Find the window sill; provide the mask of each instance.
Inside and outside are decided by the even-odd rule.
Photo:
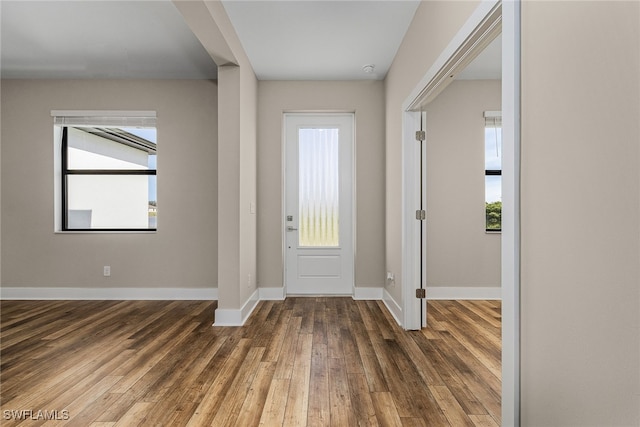
[[[57,234],[156,234],[157,230],[152,230],[55,230],[54,233]]]
[[[503,232],[500,230],[485,230],[485,234],[500,234]]]

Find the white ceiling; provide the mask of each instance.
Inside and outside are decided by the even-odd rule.
[[[320,80],[384,78],[419,4],[419,0],[329,1],[251,1],[223,0],[224,6],[259,79],[270,80]],[[363,71],[363,65],[375,65],[373,73],[368,74]]]
[[[145,78],[216,79],[216,65],[190,30],[170,0],[134,1],[95,0],[73,1],[22,1],[0,0],[1,57],[0,62],[2,78]],[[259,80],[324,80],[383,79],[409,26],[420,0],[313,0],[273,1],[222,0]],[[375,65],[374,73],[363,73],[363,65]],[[462,78],[478,78],[472,74]]]
[[[217,77],[217,66],[188,27],[171,1],[11,1],[1,0],[0,4],[1,18],[1,70],[3,78],[156,78],[209,79]]]

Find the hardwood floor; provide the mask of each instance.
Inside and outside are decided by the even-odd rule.
[[[406,332],[400,328],[380,301],[354,301],[350,298],[289,298],[284,301],[261,301],[244,327],[212,327],[215,302],[182,301],[1,301],[1,369],[0,373],[2,425],[141,426],[493,426],[500,425],[501,372],[500,301],[429,301],[429,327],[421,331]],[[21,424],[16,417],[27,417]]]

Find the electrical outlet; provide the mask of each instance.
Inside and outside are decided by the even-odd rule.
[[[109,266],[104,266],[103,269],[103,274],[105,277],[109,277],[111,274],[111,267]]]
[[[252,281],[252,277],[250,273],[248,275],[247,287],[251,287]]]
[[[394,273],[391,272],[387,272],[387,278],[386,276],[387,281],[391,287],[395,287],[395,277]]]

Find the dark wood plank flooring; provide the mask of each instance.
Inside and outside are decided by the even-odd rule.
[[[406,332],[400,328],[380,301],[354,301],[350,298],[289,298],[284,301],[261,301],[244,327],[212,327],[215,302],[189,301],[1,301],[0,386],[1,425],[130,426],[462,426],[500,426],[501,305],[496,301],[429,301],[429,327],[421,331]]]

